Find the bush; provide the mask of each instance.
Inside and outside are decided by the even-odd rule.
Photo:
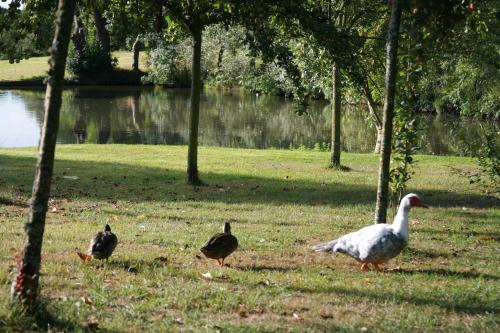
[[[155,46],[152,50],[149,51],[149,57],[148,61],[149,71],[147,75],[142,78],[143,82],[148,82],[156,84],[172,85],[178,87],[190,87],[191,80],[190,59],[190,53],[185,51],[186,45],[183,45],[187,42],[175,45],[160,41],[156,41]],[[182,50],[186,52],[179,52]]]
[[[83,53],[78,52],[72,47],[70,48],[68,56],[67,67],[69,71],[79,77],[91,77],[106,72],[112,71],[117,63],[117,59],[112,57],[108,54],[103,53],[99,45],[96,41],[93,41],[88,44]]]

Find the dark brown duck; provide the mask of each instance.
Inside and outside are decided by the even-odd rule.
[[[112,254],[118,242],[117,237],[111,230],[110,225],[106,224],[103,231],[98,232],[95,236],[91,239],[89,248],[86,254],[82,253],[78,253],[81,259],[86,261],[92,259],[108,259]]]
[[[217,260],[220,265],[224,267],[224,259],[228,256],[235,251],[238,246],[238,242],[236,237],[231,234],[230,224],[227,221],[224,225],[223,232],[215,235],[200,249],[201,251],[206,257]]]

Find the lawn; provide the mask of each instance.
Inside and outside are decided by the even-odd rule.
[[[0,326],[0,331],[47,329],[48,323],[52,331],[82,331],[94,326],[105,332],[139,331],[150,332],[181,331],[222,332],[303,331],[384,332],[499,332],[500,280],[498,252],[500,236],[500,207],[498,199],[489,197],[450,170],[450,166],[466,169],[475,168],[472,158],[417,156],[419,163],[409,188],[420,195],[432,208],[411,210],[410,245],[401,255],[386,265],[383,272],[362,272],[353,260],[341,255],[318,254],[310,251],[311,245],[372,223],[376,188],[378,157],[372,154],[342,154],[343,163],[353,169],[347,173],[327,169],[328,153],[308,151],[234,149],[201,147],[199,157],[201,176],[207,186],[190,188],[185,183],[186,146],[92,145],[58,145],[52,195],[46,227],[41,280],[44,306],[39,310],[43,317],[33,324],[24,320],[8,308],[8,297],[15,256],[22,243],[22,225],[26,217],[36,153],[34,148],[0,149]],[[200,255],[198,248],[227,221],[231,222],[241,247],[225,261],[231,266],[222,268]],[[76,255],[77,249],[85,250],[92,234],[103,227],[108,222],[120,240],[109,262],[82,263]],[[211,278],[201,276],[209,271]]]
[[[0,60],[0,81],[17,81],[34,79],[47,76],[48,67],[48,57],[33,57],[26,60],[22,60],[18,63],[10,64],[8,60]],[[118,60],[117,68],[128,70],[132,70],[132,53],[127,51],[117,51],[112,53]],[[145,53],[140,53],[140,69],[145,71]],[[66,76],[70,76],[70,74],[66,72]]]

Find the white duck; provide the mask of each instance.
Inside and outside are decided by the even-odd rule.
[[[376,270],[380,269],[378,265],[386,262],[395,257],[404,249],[408,242],[409,231],[408,230],[408,216],[410,208],[415,207],[427,207],[416,194],[408,194],[402,199],[397,213],[392,224],[375,224],[345,235],[337,239],[319,244],[313,247],[313,250],[320,252],[326,252],[330,251],[343,253],[352,257],[362,264],[360,269],[368,271],[368,263],[373,264]]]

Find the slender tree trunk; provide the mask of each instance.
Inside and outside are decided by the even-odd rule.
[[[199,115],[201,86],[201,46],[202,40],[201,27],[193,27],[191,31],[193,43],[192,50],[193,54],[192,63],[191,102],[190,109],[189,134],[188,153],[187,179],[188,184],[195,185],[201,184],[198,174],[197,160],[198,144],[198,135]]]
[[[85,30],[79,13],[78,7],[75,8],[74,21],[74,31],[71,37],[75,50],[78,59],[83,59],[87,49],[85,34]]]
[[[162,0],[155,0],[154,5],[155,5],[154,26],[154,31],[159,34],[162,32],[164,26],[163,5],[164,1]]]
[[[132,65],[133,71],[138,72],[139,72],[139,54],[142,48],[142,44],[140,40],[139,36],[137,36],[132,48],[133,52],[133,61]]]
[[[12,299],[28,306],[28,308],[32,308],[37,298],[39,282],[41,259],[41,253],[47,207],[49,196],[52,176],[61,102],[62,90],[67,53],[76,0],[59,0],[59,5],[54,39],[50,51],[50,67],[46,91],[44,123],[42,130],[35,176],[33,186],[31,203],[28,220],[25,226],[26,237],[21,254],[18,260],[18,271],[12,284],[11,295]]]
[[[378,154],[380,153],[383,136],[383,126],[382,121],[379,116],[376,110],[376,106],[374,101],[368,84],[362,87],[367,103],[370,114],[377,130],[376,144],[375,145],[374,152]]]
[[[107,22],[106,19],[98,8],[93,8],[93,14],[96,27],[97,39],[99,43],[101,50],[102,54],[106,55],[109,60],[109,64],[106,65],[110,69],[112,68],[111,63],[110,40],[109,34],[106,26]]]
[[[332,119],[332,131],[331,154],[331,165],[334,167],[340,167],[340,151],[341,147],[340,142],[341,116],[341,98],[340,75],[339,70],[337,64],[334,64],[332,69],[333,83],[333,92]]]
[[[391,13],[386,51],[386,70],[385,83],[386,91],[383,114],[383,138],[381,152],[377,193],[377,199],[375,217],[375,223],[386,223],[387,208],[389,199],[389,179],[392,135],[393,125],[394,104],[396,83],[397,63],[397,51],[401,13],[400,0],[392,0],[392,4]]]

